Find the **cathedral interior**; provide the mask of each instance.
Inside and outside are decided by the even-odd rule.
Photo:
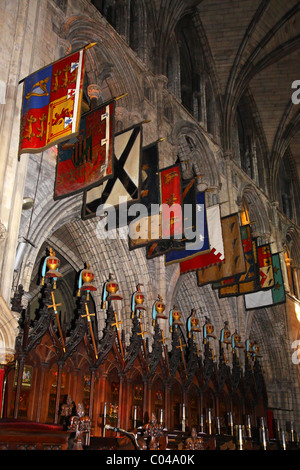
[[[300,383],[298,349],[300,338],[300,184],[300,3],[294,0],[58,0],[17,0],[1,3],[0,128],[0,267],[0,449],[18,444],[19,435],[31,426],[48,426],[46,432],[61,425],[67,396],[86,419],[90,442],[118,439],[122,443],[128,431],[148,429],[155,417],[162,433],[168,434],[169,448],[180,448],[193,427],[202,435],[201,445],[210,448],[229,448],[240,429],[249,442],[256,432],[268,437],[265,446],[289,444],[300,447]],[[167,262],[171,244],[129,244],[126,223],[111,231],[101,223],[106,218],[95,209],[99,200],[92,193],[105,185],[55,198],[60,143],[38,151],[19,152],[21,111],[24,77],[85,47],[81,116],[114,102],[114,149],[128,129],[137,134],[139,155],[137,190],[142,189],[142,156],[155,147],[158,172],[179,167],[183,191],[192,180],[196,193],[204,195],[205,220],[217,208],[223,239],[224,267],[236,250],[229,247],[229,220],[238,221],[237,239],[242,243],[246,232],[257,268],[259,248],[268,249],[269,259],[274,260],[270,303],[246,304],[253,292],[245,290],[246,282],[225,283],[231,276],[212,276],[222,265],[184,269],[183,262]],[[66,445],[57,429],[52,447]],[[213,222],[208,227],[210,243],[217,229]],[[156,200],[155,186],[149,186],[146,193]],[[130,203],[140,199],[128,192],[124,195]],[[116,185],[110,197],[123,196]],[[22,448],[34,448],[38,443],[28,441]],[[132,303],[138,292],[142,301]]]

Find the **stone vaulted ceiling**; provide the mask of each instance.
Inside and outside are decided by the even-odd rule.
[[[270,171],[278,171],[277,164],[289,144],[299,172],[299,117],[300,111],[299,106],[293,104],[291,100],[293,81],[299,79],[300,39],[300,3],[293,0],[285,2],[275,1],[248,1],[244,2],[226,1],[203,1],[198,6],[201,20],[211,52],[220,89],[220,93],[224,98],[224,110],[225,128],[229,126],[225,144],[230,145],[230,125],[232,124],[233,112],[242,96],[247,89],[252,95],[257,111],[257,118],[262,126],[269,157]]]
[[[288,149],[295,171],[300,175],[300,105],[295,105],[291,100],[293,81],[300,79],[300,3],[295,0],[282,1],[276,0],[205,0],[199,1],[185,0],[145,0],[144,5],[147,12],[148,30],[154,32],[152,40],[157,41],[156,50],[162,61],[165,45],[173,33],[179,20],[187,13],[194,15],[213,80],[214,92],[220,102],[222,118],[222,141],[220,145],[226,153],[232,146],[232,129],[237,107],[244,94],[250,95],[253,105],[253,113],[264,140],[267,171],[269,175],[270,200],[275,199],[279,164]],[[39,211],[47,214],[42,225],[38,217],[32,219],[32,232],[36,229],[35,242],[38,247],[42,246],[41,241],[49,241],[63,256],[77,272],[86,261],[92,265],[101,284],[110,272],[117,272],[120,264],[123,268],[121,287],[127,309],[130,308],[130,296],[142,277],[149,293],[149,308],[160,289],[164,289],[170,304],[174,295],[188,313],[195,303],[202,308],[202,315],[208,314],[209,310],[221,311],[215,294],[205,287],[206,303],[197,292],[194,278],[185,276],[183,293],[178,293],[178,278],[173,267],[164,272],[163,261],[156,259],[147,263],[142,253],[128,253],[126,242],[102,241],[93,236],[96,226],[96,221],[80,221],[81,198],[77,196],[66,202],[52,204],[54,158],[46,163],[42,189],[39,195]],[[28,289],[37,251],[28,256],[23,275]],[[28,182],[36,181],[36,171],[33,165],[29,171]],[[231,300],[223,300],[223,313],[230,310]],[[223,318],[217,316],[216,321],[218,328],[222,327]],[[232,330],[239,319],[230,317]],[[51,219],[51,214],[59,214],[55,223]],[[24,214],[23,227],[29,222]],[[95,304],[100,306],[100,297]],[[60,213],[63,209],[64,218]]]

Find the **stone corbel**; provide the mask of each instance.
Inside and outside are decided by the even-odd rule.
[[[98,101],[101,96],[101,93],[102,91],[99,85],[95,84],[90,84],[89,86],[88,84],[87,91],[88,95],[91,102],[91,108],[92,110],[95,106],[96,107]]]

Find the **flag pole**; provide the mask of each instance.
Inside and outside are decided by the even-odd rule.
[[[90,43],[74,51],[72,51],[65,56],[50,63],[31,73],[25,77],[20,80],[19,80],[18,84],[20,84],[24,82],[29,76],[37,72],[41,71],[45,68],[50,66],[61,60],[71,54],[78,52],[83,49],[86,50],[90,49],[90,48],[95,46],[98,43],[96,42],[92,42],[94,43]]]

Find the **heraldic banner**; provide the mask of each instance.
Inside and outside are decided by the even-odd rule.
[[[224,245],[224,253],[225,261],[219,265],[215,265],[204,268],[198,269],[197,272],[198,286],[200,286],[222,280],[223,279],[230,278],[238,274],[242,274],[246,272],[246,265],[240,229],[239,222],[239,218],[238,214],[232,214],[221,219]],[[194,261],[196,258],[194,258],[190,261]],[[198,258],[201,259],[201,254]]]
[[[71,54],[45,67],[26,77],[24,81],[20,137],[19,154],[26,153],[37,153],[61,141],[68,139],[78,131],[81,111],[82,88],[84,72],[84,64],[85,48]]]
[[[279,252],[271,255],[272,257],[272,264],[274,276],[274,281],[273,286],[269,289],[261,289],[256,292],[247,294],[244,295],[245,306],[246,310],[249,310],[259,308],[266,307],[278,304],[285,303],[286,301],[285,289],[284,284]]]
[[[91,188],[102,183],[113,175],[112,161],[113,151],[114,100],[85,114],[81,118],[80,127],[78,135],[63,143],[60,143],[58,147],[58,153],[54,194],[54,199],[62,198]]]
[[[141,186],[141,165],[142,143],[142,123],[133,125],[129,128],[114,135],[114,149],[112,159],[113,176],[102,184],[98,185],[91,189],[84,192],[82,212],[82,219],[86,219],[95,217],[100,206],[105,206],[106,210],[114,207],[114,208],[125,212],[130,205],[139,201]]]

